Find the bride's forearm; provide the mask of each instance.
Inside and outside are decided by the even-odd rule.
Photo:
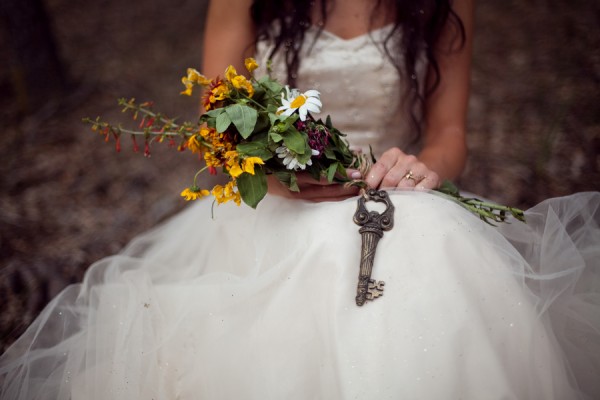
[[[436,172],[439,176],[441,180],[447,179],[452,180],[458,178],[462,172],[466,163],[467,149],[463,132],[452,135],[447,133],[444,138],[440,134],[434,143],[426,143],[422,150],[418,156],[419,160],[425,164],[430,169]]]

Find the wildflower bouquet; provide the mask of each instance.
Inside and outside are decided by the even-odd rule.
[[[306,171],[316,179],[326,178],[330,182],[336,180],[347,180],[346,168],[357,166],[365,160],[351,152],[341,132],[334,128],[329,117],[324,122],[311,116],[321,111],[320,93],[312,89],[303,93],[285,86],[268,76],[257,80],[252,74],[258,66],[254,59],[249,58],[244,61],[251,78],[238,74],[232,65],[226,69],[224,78],[209,79],[191,67],[182,79],[185,89],[182,94],[191,95],[196,86],[204,88],[203,103],[205,111],[197,123],[185,122],[180,124],[162,114],[153,112],[151,103],[136,104],[134,100],[119,100],[124,112],[132,112],[135,120],[142,116],[138,130],[131,130],[100,120],[83,120],[92,124],[92,129],[105,135],[107,142],[113,136],[119,151],[121,135],[131,134],[137,151],[136,136],[143,136],[145,141],[144,155],[150,155],[149,144],[155,141],[162,142],[167,139],[172,145],[179,141],[177,147],[181,150],[187,149],[200,155],[205,165],[195,175],[192,185],[180,194],[188,200],[194,200],[212,194],[219,205],[232,200],[239,205],[242,200],[254,209],[267,193],[267,175],[272,174],[292,191],[299,191],[296,178],[297,171]],[[226,185],[215,185],[210,191],[197,185],[199,174],[207,170],[211,174],[216,174],[219,168],[230,178]]]
[[[212,194],[219,205],[233,200],[238,206],[243,201],[254,209],[267,193],[267,176],[272,175],[294,192],[299,190],[295,173],[305,170],[317,180],[324,178],[330,183],[335,181],[365,187],[365,181],[347,179],[346,168],[354,168],[365,172],[374,160],[372,155],[357,154],[351,151],[342,133],[333,126],[328,116],[324,122],[312,116],[320,112],[322,105],[319,92],[315,90],[301,92],[283,85],[268,75],[258,79],[253,76],[258,65],[254,59],[248,58],[244,62],[250,78],[239,74],[232,65],[226,69],[224,78],[209,79],[191,67],[182,79],[185,89],[181,94],[190,96],[196,87],[203,88],[203,104],[205,111],[196,122],[178,122],[152,110],[152,102],[137,104],[134,99],[119,99],[124,112],[132,112],[134,121],[142,117],[137,129],[129,129],[103,121],[99,116],[94,120],[84,117],[84,122],[90,123],[93,130],[103,134],[107,142],[114,137],[117,151],[121,148],[120,140],[123,135],[131,135],[135,152],[139,150],[136,137],[144,137],[144,156],[150,156],[150,143],[166,141],[181,151],[188,150],[199,155],[205,164],[194,176],[192,184],[180,193],[187,200],[195,200]],[[461,197],[455,186],[448,182],[437,190],[445,197],[455,201],[487,222],[504,222],[508,214],[523,221],[522,210],[483,202],[477,199]],[[216,175],[219,168],[230,180],[224,185],[217,184],[210,191],[198,185],[198,176],[205,171]]]

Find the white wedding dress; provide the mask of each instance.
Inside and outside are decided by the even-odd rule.
[[[211,219],[211,200],[196,202],[174,218],[134,240],[124,251],[91,266],[82,284],[70,286],[52,301],[27,331],[0,359],[1,399],[547,399],[600,398],[600,307],[598,262],[600,258],[600,193],[584,193],[545,202],[527,212],[527,225],[515,221],[497,228],[487,225],[457,205],[432,193],[400,191],[389,192],[395,206],[395,226],[379,241],[372,278],[385,281],[385,294],[359,308],[355,303],[361,248],[360,228],[352,222],[357,199],[317,204],[269,196],[254,210],[229,204],[216,207]],[[398,113],[399,105],[396,72],[383,58],[376,44],[387,28],[347,41],[323,31],[301,65],[299,87],[320,89],[325,110],[353,144],[365,148],[371,144],[377,153],[392,145],[403,146],[410,142]]]

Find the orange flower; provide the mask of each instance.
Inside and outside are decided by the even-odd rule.
[[[206,111],[212,109],[214,104],[227,98],[229,94],[229,88],[222,80],[218,79],[213,80],[208,91],[206,93],[203,98],[203,105]]]

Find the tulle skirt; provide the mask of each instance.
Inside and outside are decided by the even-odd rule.
[[[1,399],[409,399],[553,399],[600,398],[600,209],[600,193],[586,193],[545,201],[527,212],[527,225],[516,221],[496,227],[485,224],[456,204],[430,193],[400,191],[390,194],[395,206],[395,225],[378,243],[372,278],[385,281],[384,295],[359,307],[355,303],[362,240],[353,219],[357,199],[319,204],[267,197],[256,210],[226,204],[212,209],[212,201],[199,201],[164,224],[135,239],[122,253],[99,261],[89,269],[82,284],[70,286],[57,296],[0,360]]]

